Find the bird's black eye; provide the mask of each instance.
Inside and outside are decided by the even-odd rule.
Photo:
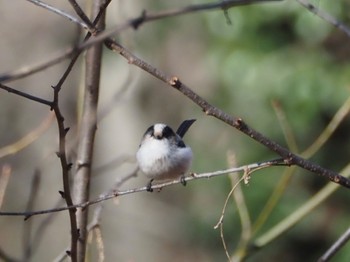
[[[168,126],[165,126],[163,130],[162,135],[163,138],[167,138],[167,139],[175,136],[175,134],[173,130]]]

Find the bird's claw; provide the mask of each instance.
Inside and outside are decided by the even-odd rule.
[[[186,180],[185,179],[185,175],[182,175],[180,179],[181,184],[184,186],[188,185],[187,184]]]
[[[146,191],[151,192],[153,192],[152,185],[152,183],[154,179],[153,180],[152,178],[146,186]]]

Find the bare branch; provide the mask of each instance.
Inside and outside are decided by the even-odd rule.
[[[86,58],[85,88],[84,90],[83,111],[79,130],[80,130],[78,143],[77,164],[77,171],[75,175],[74,192],[75,190],[75,201],[79,203],[85,202],[89,200],[90,184],[92,163],[94,148],[94,143],[97,126],[97,112],[100,82],[100,76],[102,60],[102,56],[103,42],[92,47],[87,51]],[[85,261],[86,246],[86,242],[88,234],[87,228],[88,220],[88,207],[82,209],[78,209],[76,214],[79,231],[78,251],[77,256],[79,261]],[[99,13],[103,1],[94,1],[92,5],[92,17],[96,17]],[[74,0],[70,0],[71,3],[80,17],[87,21],[89,20],[78,5]],[[104,30],[105,26],[105,15],[103,15],[96,25],[97,30],[100,31]],[[93,26],[93,25],[90,21],[90,25]]]
[[[94,25],[83,11],[75,0],[68,0],[75,11],[78,15],[88,26],[88,28],[89,30],[94,29],[93,31],[95,31]]]
[[[140,17],[131,20],[131,24],[134,29],[136,29],[144,23],[172,17],[184,15],[202,11],[206,11],[215,10],[221,9],[225,11],[233,7],[249,5],[256,4],[271,2],[279,2],[284,0],[225,0],[219,1],[213,3],[199,4],[195,5],[191,5],[184,7],[171,10],[168,10],[155,13],[149,13],[145,11],[142,13]]]
[[[79,25],[84,28],[84,29],[89,30],[89,26],[88,26],[83,22],[72,16],[61,10],[41,1],[37,0],[26,0],[36,5],[48,10],[65,18]]]
[[[303,6],[308,9],[308,10],[334,26],[343,32],[349,37],[350,37],[350,28],[345,25],[345,24],[333,17],[327,13],[321,10],[306,0],[295,0],[298,2]]]
[[[340,237],[327,251],[318,261],[319,262],[324,262],[329,261],[350,239],[350,228],[348,228],[345,233],[340,236]]]
[[[24,224],[24,228],[23,232],[22,239],[24,250],[23,257],[23,261],[27,260],[31,260],[33,247],[33,244],[35,244],[32,240],[32,225],[31,221],[28,221],[28,222]],[[40,175],[41,175],[39,170],[35,170],[32,180],[30,192],[29,197],[27,203],[26,210],[32,210],[37,199],[39,187],[40,185]]]
[[[253,169],[245,168],[244,173],[242,177],[238,179],[237,177],[232,184],[232,188],[228,194],[226,198],[222,212],[218,222],[214,227],[214,229],[220,228],[220,234],[223,246],[227,257],[229,261],[239,261],[243,260],[241,256],[246,252],[239,252],[231,258],[229,254],[224,236],[223,223],[226,211],[228,204],[229,200],[233,195],[237,204],[244,202],[237,201],[237,197],[239,198],[239,193],[234,196],[235,191],[238,189],[241,182],[243,181],[246,185],[250,179],[251,174],[261,169],[269,167],[270,166],[259,166]],[[249,240],[251,236],[251,226],[250,221],[247,210],[243,207],[242,209],[238,208],[241,221],[242,228],[242,232],[239,247],[245,247]],[[236,161],[233,160],[231,154],[231,159],[228,161],[232,163]],[[232,176],[233,173],[229,174]]]
[[[5,90],[9,92],[10,93],[12,93],[28,99],[42,104],[46,105],[50,107],[52,107],[52,102],[35,96],[31,95],[21,91],[15,89],[8,86],[6,86],[0,83],[0,88]]]
[[[244,174],[233,186],[226,198],[222,212],[218,222],[214,227],[214,229],[216,229],[220,227],[220,235],[221,239],[225,252],[226,255],[229,261],[231,261],[230,255],[228,250],[227,247],[226,242],[224,237],[223,222],[227,206],[230,198],[237,187],[244,179]]]
[[[72,52],[71,57],[72,55],[71,60],[67,68],[62,76],[59,81],[57,85],[58,86],[61,88],[61,87],[70,73],[77,60],[82,52],[86,48],[80,48],[78,47],[72,50]],[[98,22],[110,2],[110,0],[109,0],[105,2],[105,3],[100,9],[96,17],[93,22],[92,26],[94,26],[91,28],[89,28],[90,31],[94,33],[98,30],[94,28],[94,27]],[[90,33],[87,33],[84,39],[83,43],[85,43],[89,40],[92,35],[92,33],[88,32]],[[0,78],[0,83],[1,81],[1,76]]]
[[[67,162],[66,149],[65,135],[69,129],[64,127],[64,119],[61,113],[58,103],[59,92],[61,88],[71,71],[80,54],[83,49],[77,50],[74,49],[73,57],[69,65],[60,79],[58,83],[54,88],[54,96],[53,109],[56,115],[58,125],[59,133],[59,151],[58,155],[61,161],[63,182],[64,191],[62,195],[66,201],[67,206],[73,206],[72,196],[71,196],[69,179],[68,175],[72,164]],[[69,213],[71,225],[71,245],[70,249],[66,253],[70,256],[72,261],[84,261],[85,251],[85,247],[83,250],[78,248],[84,241],[78,242],[79,237],[85,232],[80,232],[81,229],[83,231],[86,226],[78,229],[81,225],[81,219],[77,220],[76,209],[69,208]],[[98,20],[104,12],[108,4],[105,3],[98,11],[95,19],[94,24],[98,22]],[[91,35],[89,32],[86,36],[84,41],[87,41]],[[95,101],[97,102],[98,93]],[[111,1],[107,1],[108,3]],[[92,76],[93,78],[96,76]],[[91,84],[90,82],[87,84]]]
[[[59,63],[70,57],[74,54],[75,50],[75,48],[69,48],[50,59],[49,60],[41,63],[35,64],[37,65],[26,66],[17,70],[12,71],[7,73],[0,74],[0,82],[7,82],[17,80],[36,73],[46,69]]]
[[[70,187],[69,176],[71,165],[67,160],[66,149],[66,135],[68,130],[64,124],[64,118],[59,107],[59,96],[60,86],[54,87],[54,100],[52,108],[55,113],[57,121],[59,134],[59,150],[56,155],[59,157],[62,169],[62,173],[63,189],[64,191],[62,196],[65,200],[68,206],[72,206],[73,204]],[[77,257],[77,244],[79,236],[76,219],[76,208],[71,208],[73,209],[69,209],[69,214],[71,226],[71,246],[69,251],[72,261],[75,262]],[[26,216],[26,220],[31,216]]]
[[[19,216],[30,217],[38,215],[46,214],[50,213],[59,212],[70,209],[83,208],[120,196],[141,192],[147,192],[148,186],[143,186],[143,187],[124,190],[113,190],[112,192],[103,195],[98,198],[80,204],[64,207],[44,210],[27,212],[0,212],[0,216]],[[192,173],[191,175],[184,178],[184,181],[188,182],[193,180],[200,179],[207,179],[232,173],[241,172],[247,172],[251,173],[255,170],[260,169],[265,167],[276,166],[287,166],[283,159],[275,159],[273,160],[251,164],[219,171],[209,172],[198,174]],[[166,187],[182,183],[183,179],[177,179],[179,180],[168,181],[161,183],[156,184],[152,184],[152,189],[156,190],[160,190]],[[134,176],[133,172],[120,181],[116,181],[116,187],[132,176]]]
[[[333,171],[322,167],[291,152],[277,143],[269,139],[262,134],[248,126],[241,118],[231,116],[224,112],[220,109],[212,105],[205,100],[180,81],[178,77],[174,76],[173,77],[169,76],[137,57],[118,43],[114,41],[106,41],[106,45],[112,50],[117,52],[129,61],[128,62],[140,68],[171,86],[186,96],[201,108],[207,116],[212,116],[235,128],[279,155],[290,165],[295,165],[319,175],[331,181],[339,184],[347,188],[350,188],[350,180]]]
[[[96,22],[92,23],[74,0],[68,0],[84,23],[69,15],[64,12],[37,0],[27,0],[67,18],[96,35],[89,40],[90,34],[87,35],[83,43],[74,48],[68,49],[52,60],[35,67],[3,75],[0,75],[0,81],[9,81],[23,77],[47,68],[67,58],[71,58],[70,64],[57,85],[54,88],[54,102],[48,101],[25,93],[0,84],[0,88],[16,94],[36,102],[44,104],[53,109],[57,117],[59,136],[59,150],[57,154],[61,161],[64,193],[62,195],[66,201],[66,207],[40,211],[16,213],[12,212],[0,212],[0,215],[10,215],[23,216],[27,219],[33,216],[43,214],[69,210],[72,234],[71,246],[69,252],[74,262],[77,256],[83,261],[85,249],[87,214],[89,206],[118,196],[145,191],[146,187],[123,190],[115,189],[94,200],[89,201],[88,194],[96,119],[96,111],[98,95],[98,89],[93,89],[96,93],[86,99],[91,111],[84,110],[88,119],[84,126],[88,129],[80,136],[81,156],[78,160],[78,171],[85,180],[84,184],[78,185],[85,192],[79,192],[80,196],[75,203],[81,203],[74,206],[70,192],[69,175],[71,164],[67,162],[65,136],[68,130],[64,124],[64,120],[59,107],[59,92],[62,86],[74,65],[76,60],[83,51],[90,47],[95,46],[91,50],[90,71],[91,77],[87,81],[89,86],[96,86],[99,78],[96,74],[96,69],[92,66],[96,61],[100,61],[100,57],[95,56],[94,49],[101,53],[101,42],[104,41],[108,47],[124,56],[128,62],[135,65],[176,89],[196,104],[208,115],[219,119],[242,132],[282,157],[275,161],[271,161],[266,167],[274,165],[295,165],[320,175],[345,187],[350,188],[350,180],[333,171],[324,168],[307,160],[305,155],[299,156],[264,136],[247,125],[241,118],[228,115],[220,109],[210,104],[194,92],[176,77],[167,75],[143,61],[110,38],[114,34],[131,27],[136,29],[144,23],[170,17],[192,13],[204,10],[222,9],[227,18],[227,9],[234,6],[280,0],[229,0],[207,4],[195,5],[153,14],[144,11],[138,18],[131,19],[120,25],[107,31],[100,31],[95,28]],[[297,0],[312,12],[329,22],[350,36],[350,30],[342,23],[303,0]],[[226,174],[221,171],[189,176],[184,181]],[[181,181],[173,181],[152,185],[153,189],[160,189],[164,187],[179,183]],[[254,171],[266,166],[263,165],[251,167]],[[223,224],[221,220],[220,226],[223,242]],[[95,21],[105,12],[100,10]],[[251,171],[247,165],[244,170],[247,174]],[[230,169],[230,172],[239,172],[235,169]],[[78,208],[78,220],[75,213]],[[81,255],[76,255],[80,248]],[[82,242],[77,241],[81,235]],[[0,249],[0,258],[2,253]]]
[[[242,189],[241,184],[239,184],[235,186],[239,181],[240,179],[237,173],[231,173],[233,174],[229,174],[230,182],[231,180],[231,185],[232,187],[236,187],[232,194],[235,205],[237,209],[240,220],[241,227],[241,231],[240,244],[238,245],[244,245],[248,242],[251,237],[252,233],[252,228],[251,221],[249,213]],[[232,151],[228,151],[227,156],[227,160],[229,164],[230,167],[233,167],[237,165],[236,161],[236,157],[235,155]],[[245,179],[245,177],[242,178]]]
[[[229,8],[244,5],[276,1],[283,1],[281,0],[227,0],[212,4],[195,5],[174,10],[166,11],[148,15],[144,12],[138,17],[129,20],[122,24],[108,30],[102,32],[92,39],[89,40],[74,48],[70,48],[53,58],[39,64],[25,67],[21,69],[6,73],[0,74],[0,82],[7,82],[19,79],[35,73],[46,69],[68,58],[73,57],[76,52],[79,53],[93,45],[106,40],[111,40],[110,37],[120,32],[129,28],[138,28],[141,24],[169,17],[187,14],[192,12],[212,10],[217,9],[221,9],[225,10]],[[109,4],[110,0],[108,0],[101,9],[102,11]],[[95,18],[99,19],[99,15]]]
[[[339,185],[333,183],[329,183],[324,187],[301,206],[286,218],[271,228],[267,230],[267,232],[260,236],[255,240],[251,244],[251,246],[257,248],[261,248],[269,243],[288,230],[318,206],[322,204],[326,199],[338,189],[339,189]],[[350,164],[343,168],[342,173],[344,176],[349,177],[350,173]]]
[[[329,138],[335,131],[348,114],[350,109],[350,96],[338,110],[333,117],[327,126],[315,141],[306,150],[301,153],[301,156],[308,158],[312,157],[325,143]],[[290,180],[295,169],[291,168],[292,169],[286,169],[280,180],[268,200],[256,221],[254,227],[254,235],[260,229],[268,217],[271,213],[287,187]],[[285,118],[285,115],[282,109],[278,103],[274,101],[273,106],[276,112],[277,116],[280,121],[283,130],[285,134],[286,140],[291,140],[288,144],[297,149],[297,146],[292,132],[289,127],[289,125]]]

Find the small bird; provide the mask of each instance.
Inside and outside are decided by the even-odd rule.
[[[152,182],[155,180],[162,180],[173,179],[181,177],[183,185],[185,185],[184,175],[189,169],[191,165],[193,156],[191,148],[185,145],[182,138],[190,127],[195,121],[195,119],[185,120],[179,127],[175,133],[170,127],[165,124],[159,123],[153,125],[148,128],[143,136],[142,140],[136,155],[137,161],[140,169],[147,177],[151,179],[147,186],[147,191],[152,192]]]

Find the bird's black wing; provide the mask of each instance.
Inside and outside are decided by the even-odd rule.
[[[181,123],[176,132],[182,139],[183,137],[192,124],[197,120],[195,119],[189,119],[191,120],[186,120]]]

